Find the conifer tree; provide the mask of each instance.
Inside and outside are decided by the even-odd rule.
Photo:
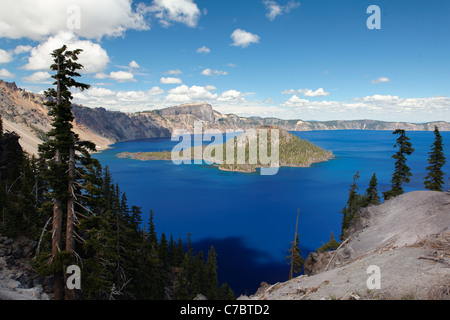
[[[331,250],[335,250],[339,247],[340,243],[339,242],[335,240],[333,232],[331,232],[329,241],[325,244],[316,250],[319,253],[323,253]]]
[[[427,168],[428,174],[425,179],[425,188],[434,191],[443,191],[444,179],[444,173],[441,168],[446,164],[446,159],[443,150],[443,140],[441,135],[437,126],[435,126],[434,135],[435,135],[435,139],[430,151],[428,161],[429,165]]]
[[[89,151],[95,150],[95,146],[89,142],[82,142],[72,130],[72,122],[74,118],[71,107],[72,94],[69,90],[74,89],[84,90],[90,87],[73,79],[81,75],[77,72],[84,67],[76,62],[82,50],[68,51],[65,45],[53,51],[52,55],[54,62],[49,68],[56,73],[51,77],[56,81],[52,84],[57,88],[51,88],[44,93],[47,98],[46,105],[50,107],[49,115],[53,117],[52,128],[48,134],[50,140],[39,146],[41,157],[47,160],[50,173],[47,177],[52,192],[53,204],[52,237],[52,244],[51,261],[54,265],[55,299],[64,299],[63,265],[68,262],[67,259],[72,260],[75,253],[75,193],[76,171],[76,161],[82,156],[89,157]],[[64,212],[66,212],[66,228],[65,247],[63,236],[63,224]],[[68,298],[73,298],[72,293]]]
[[[379,204],[380,200],[380,198],[378,192],[378,182],[376,177],[376,173],[374,173],[369,183],[369,185],[366,191],[364,199],[364,206],[368,206],[370,204]]]
[[[214,247],[212,245],[208,253],[206,265],[206,271],[208,280],[208,286],[205,293],[208,299],[213,300],[219,299],[219,288],[217,270],[217,254]]]
[[[299,241],[299,234],[297,233],[298,227],[298,222],[300,210],[299,208],[298,210],[295,229],[294,240],[291,244],[292,244],[291,248],[289,250],[290,254],[291,255],[285,258],[289,260],[290,267],[289,280],[293,279],[294,273],[300,272],[301,268],[304,263],[304,261],[300,254]]]
[[[410,168],[406,164],[406,155],[409,156],[414,152],[414,147],[413,149],[409,138],[405,135],[405,130],[401,129],[398,129],[393,132],[393,134],[399,135],[394,146],[394,148],[398,147],[398,152],[391,157],[396,160],[395,165],[395,170],[392,177],[392,185],[391,190],[383,193],[385,201],[386,200],[404,193],[404,192],[401,184],[410,182],[410,178],[412,175]]]
[[[341,237],[343,236],[344,232],[350,225],[350,223],[358,209],[361,205],[362,200],[360,195],[358,195],[357,190],[359,189],[356,182],[359,178],[359,171],[353,176],[353,182],[350,188],[349,195],[346,205],[341,211],[342,217],[341,233]],[[343,240],[345,239],[340,239]]]

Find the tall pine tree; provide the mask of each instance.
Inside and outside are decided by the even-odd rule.
[[[446,160],[443,149],[443,139],[441,135],[437,126],[435,126],[434,135],[435,135],[435,139],[430,151],[428,161],[429,165],[427,168],[428,174],[425,179],[425,188],[434,191],[443,191],[444,179],[444,173],[441,168],[446,164]]]
[[[88,89],[89,85],[78,82],[73,78],[81,76],[78,71],[84,67],[77,62],[81,49],[69,51],[65,45],[53,51],[52,55],[54,62],[49,68],[56,73],[51,77],[56,81],[52,84],[57,88],[51,88],[44,93],[47,99],[46,105],[50,107],[49,115],[53,117],[52,128],[48,134],[49,140],[38,147],[42,158],[46,159],[50,170],[47,177],[53,201],[52,241],[51,262],[54,267],[55,299],[63,299],[65,295],[64,289],[63,266],[73,261],[75,252],[75,226],[76,222],[75,207],[76,162],[80,160],[80,155],[89,158],[89,151],[95,150],[95,146],[89,142],[82,142],[72,129],[73,116],[71,106],[72,95],[70,89],[76,89],[83,90]],[[63,221],[66,216],[65,241],[63,231]],[[74,298],[72,291],[66,298]]]
[[[398,147],[398,151],[391,157],[396,160],[395,165],[395,170],[392,177],[392,185],[391,190],[383,193],[385,200],[399,195],[405,193],[402,187],[403,183],[407,183],[410,182],[410,178],[412,175],[410,168],[406,164],[407,156],[411,155],[415,151],[411,144],[410,140],[406,135],[405,130],[401,129],[398,129],[393,132],[393,134],[399,135],[394,146],[394,149]]]

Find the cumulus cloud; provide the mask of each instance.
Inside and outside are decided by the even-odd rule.
[[[161,77],[160,82],[163,84],[181,84],[182,82],[183,81],[179,78],[173,77]]]
[[[34,73],[29,76],[24,77],[23,80],[27,82],[40,83],[51,83],[51,75],[47,72],[41,71],[39,71]]]
[[[4,68],[3,68],[1,69],[0,70],[0,78],[4,79],[9,78],[14,78],[15,76],[15,75],[11,73],[11,72]]]
[[[113,110],[118,110],[126,112],[131,111],[138,111],[149,110],[154,101],[154,98],[164,93],[164,90],[156,86],[148,90],[132,91],[114,91],[110,89],[98,87],[93,87],[83,92],[77,92],[73,94],[74,102],[86,105],[90,107],[104,107]]]
[[[301,94],[306,97],[319,97],[326,96],[330,95],[330,93],[325,91],[323,88],[320,88],[316,90],[315,91],[310,89],[299,89],[297,90],[291,89],[280,92],[283,94],[296,95]]]
[[[196,85],[189,87],[186,85],[182,85],[172,89],[168,93],[165,100],[169,102],[179,103],[196,102],[200,102],[212,100],[216,99],[219,94],[211,92],[217,89],[213,86],[196,86]]]
[[[110,78],[119,82],[135,82],[134,76],[133,73],[125,71],[115,71],[117,72],[112,72],[110,73],[109,78]]]
[[[314,91],[310,89],[306,89],[303,94],[307,97],[318,97],[327,96],[331,94],[329,92],[325,92],[323,88],[320,88]]]
[[[258,43],[260,39],[261,38],[257,35],[251,33],[241,29],[235,29],[231,35],[232,41],[234,42],[230,45],[244,48],[248,46],[253,43]]]
[[[417,122],[440,121],[449,121],[450,109],[450,98],[446,97],[410,98],[401,98],[398,96],[376,94],[371,96],[353,98],[349,101],[312,101],[301,98],[295,94],[280,106],[291,108],[290,114],[298,114],[297,118],[321,120],[341,120],[364,119],[371,119],[388,121]]]
[[[44,0],[39,1],[31,0],[2,0],[0,12],[0,37],[13,39],[26,38],[34,40],[42,40],[46,37],[56,34],[61,31],[73,31],[79,36],[91,39],[100,39],[105,36],[117,37],[123,35],[127,29],[143,30],[148,29],[144,14],[145,4],[139,4],[133,9],[131,0],[77,0],[74,4],[74,0],[60,0],[56,1]],[[72,23],[72,21],[79,21],[79,25]]]
[[[219,96],[217,100],[219,101],[236,102],[243,101],[244,99],[241,92],[240,92],[236,90],[232,89],[224,92]]]
[[[195,51],[198,53],[200,53],[207,54],[211,52],[211,50],[205,46],[203,46],[199,48]]]
[[[4,50],[2,49],[0,49],[0,64],[3,64],[11,62],[13,59],[12,53]]]
[[[196,4],[191,0],[154,0],[152,5],[146,9],[146,10],[154,13],[156,18],[158,19],[162,26],[166,27],[170,26],[173,22],[182,23],[190,27],[196,27],[199,19],[201,15],[201,12]]]
[[[213,70],[209,68],[202,70],[201,74],[206,76],[219,75],[227,75],[228,73],[228,72],[220,70]]]
[[[108,54],[100,45],[87,40],[79,40],[73,32],[61,32],[56,35],[48,38],[46,41],[31,49],[30,56],[27,63],[23,68],[27,70],[47,70],[53,62],[52,58],[50,54],[54,50],[61,47],[65,44],[68,48],[68,50],[82,49],[83,51],[79,56],[79,61],[84,67],[81,72],[84,73],[98,73],[104,70],[107,66],[110,60]]]
[[[370,82],[373,84],[384,83],[392,81],[389,78],[385,77],[381,77],[376,79],[375,79]]]
[[[28,45],[19,45],[13,50],[14,54],[19,55],[25,53],[30,52],[32,48],[32,46]]]
[[[289,13],[291,10],[300,6],[300,2],[290,1],[284,6],[283,6],[274,1],[270,0],[264,0],[263,2],[267,10],[267,12],[266,17],[271,21],[273,21],[276,17],[285,13]]]
[[[135,61],[133,60],[129,63],[129,67],[133,69],[140,68],[139,64]]]

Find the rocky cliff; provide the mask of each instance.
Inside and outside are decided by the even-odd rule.
[[[214,110],[210,104],[202,103],[196,104],[186,104],[163,109],[145,112],[127,113],[107,110],[103,108],[91,108],[77,105],[73,105],[73,112],[75,117],[74,130],[82,140],[89,140],[95,143],[100,151],[115,142],[156,137],[169,137],[175,129],[185,129],[192,132],[195,121],[202,121],[204,130],[214,128],[225,132],[226,129],[246,129],[269,125],[279,127],[291,131],[330,130],[356,129],[365,130],[394,130],[398,128],[408,130],[433,130],[436,124],[441,131],[450,131],[450,122],[434,122],[421,124],[388,122],[369,120],[339,121],[316,121],[286,120],[274,118],[248,117],[242,117],[232,114],[222,114]],[[31,153],[37,153],[37,147],[51,127],[51,119],[48,115],[48,109],[43,103],[45,99],[42,95],[31,93],[17,87],[15,83],[10,83],[0,80],[0,113],[4,121],[4,129],[17,132],[21,137],[20,143],[25,150]]]

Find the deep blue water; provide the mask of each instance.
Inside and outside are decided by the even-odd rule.
[[[237,295],[244,293],[253,294],[262,280],[271,283],[288,280],[289,268],[285,258],[294,236],[297,211],[300,207],[299,229],[301,250],[304,257],[329,240],[331,231],[337,240],[340,234],[341,216],[339,212],[346,202],[354,174],[359,170],[360,178],[357,183],[360,193],[364,192],[373,173],[377,174],[380,193],[389,189],[391,176],[394,168],[394,160],[390,157],[397,151],[394,147],[396,136],[389,131],[370,131],[344,130],[331,131],[293,132],[298,136],[333,152],[337,158],[327,162],[316,164],[309,168],[281,168],[276,175],[268,176],[222,171],[208,165],[176,165],[169,161],[143,161],[117,158],[116,153],[125,152],[170,150],[179,142],[173,142],[169,139],[145,139],[115,144],[112,148],[96,155],[103,165],[108,165],[115,181],[119,184],[121,191],[126,193],[129,204],[142,207],[144,213],[143,220],[147,222],[150,208],[155,212],[155,222],[158,233],[164,232],[167,236],[172,235],[176,240],[180,237],[186,242],[188,232],[192,234],[191,239],[196,250],[203,250],[205,254],[212,244],[218,253],[218,265],[219,281],[228,283]],[[430,147],[434,140],[434,132],[406,132],[416,151],[407,160],[413,174],[410,184],[404,185],[405,191],[422,190]],[[450,152],[445,149],[448,162],[443,171],[450,174]],[[441,132],[445,144],[450,142],[450,132]],[[450,188],[448,175],[446,188]]]

